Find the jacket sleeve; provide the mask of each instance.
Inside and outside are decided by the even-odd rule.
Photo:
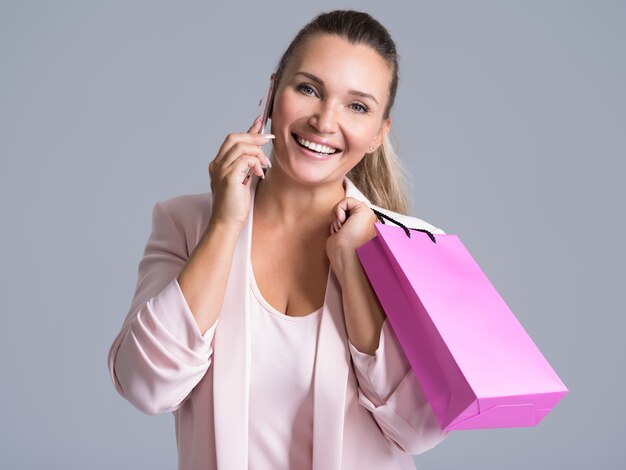
[[[371,412],[384,434],[404,452],[414,455],[422,453],[434,447],[446,438],[450,433],[442,430],[406,357],[387,319],[384,320],[378,347],[374,356],[361,352],[348,340],[349,347],[358,384],[359,403]],[[445,234],[440,228],[432,233]]]
[[[110,349],[108,357],[109,372],[116,390],[135,407],[147,414],[155,414],[174,411],[179,408],[210,367],[212,355],[212,341],[218,321],[202,335],[181,291],[177,278],[188,257],[184,232],[175,222],[167,210],[166,203],[159,202],[154,205],[152,216],[152,230],[138,268],[138,279],[131,307],[121,329]]]

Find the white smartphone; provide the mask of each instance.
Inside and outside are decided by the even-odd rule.
[[[262,134],[266,133],[267,121],[268,123],[271,108],[273,100],[274,82],[275,77],[272,73],[269,86],[265,94],[261,99],[259,103],[259,109],[258,113],[261,117],[261,128],[258,134]],[[249,167],[247,174],[241,184],[246,184],[250,179],[252,175],[253,169]],[[264,165],[263,169],[265,173],[269,167],[265,166]]]
[[[272,75],[270,79],[270,83],[266,93],[262,98],[259,104],[259,113],[262,117],[262,125],[261,129],[259,133],[262,134],[266,133],[266,128],[269,117],[270,112],[273,98],[274,80],[274,75]]]

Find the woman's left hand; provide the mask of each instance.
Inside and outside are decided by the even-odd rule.
[[[357,248],[376,236],[374,224],[377,220],[375,213],[364,203],[356,199],[350,197],[346,197],[337,203],[331,211],[329,220],[330,224],[330,232],[331,236],[327,239],[326,246],[326,252],[332,266],[337,261],[340,256],[346,253],[353,254]]]

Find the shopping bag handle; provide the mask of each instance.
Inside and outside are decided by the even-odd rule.
[[[403,228],[407,236],[407,237],[411,238],[410,230],[418,231],[426,233],[429,237],[433,243],[437,243],[435,238],[433,234],[429,231],[425,229],[411,228],[407,227],[400,222],[375,209],[371,208],[371,209],[376,215],[382,224],[386,224],[384,218],[394,223]]]

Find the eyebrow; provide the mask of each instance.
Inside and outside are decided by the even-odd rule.
[[[293,75],[303,75],[307,77],[311,80],[318,83],[319,85],[324,86],[324,82],[318,77],[308,72],[300,71]],[[379,104],[375,97],[371,94],[356,90],[349,90],[348,93],[354,95],[359,96],[365,98],[369,98],[373,100],[377,104]]]

